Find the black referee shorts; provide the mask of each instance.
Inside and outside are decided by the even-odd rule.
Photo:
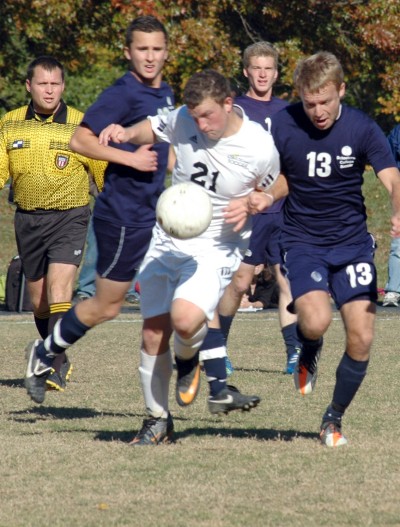
[[[47,210],[24,211],[18,208],[15,214],[14,222],[17,246],[26,278],[33,281],[42,278],[47,272],[49,263],[62,263],[74,265],[78,267],[81,261],[85,244],[90,212],[89,205],[63,211]]]

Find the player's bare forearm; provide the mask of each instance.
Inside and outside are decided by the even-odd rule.
[[[126,128],[116,124],[111,124],[101,131],[99,135],[99,145],[108,146],[109,142],[118,143],[124,143],[129,142],[140,145],[151,144],[156,143],[156,138],[154,134],[149,120],[146,119],[132,126]]]
[[[153,171],[157,169],[157,153],[151,150],[152,145],[147,145],[140,148],[135,152],[129,152],[110,146],[100,143],[98,137],[89,129],[83,126],[79,126],[72,137],[70,143],[71,149],[89,158],[105,161],[135,168],[142,171]]]
[[[288,195],[289,192],[289,188],[287,180],[285,176],[281,173],[273,185],[266,192],[271,194],[274,197],[274,201],[278,200]]]
[[[391,198],[392,210],[391,224],[390,235],[397,238],[400,237],[400,174],[399,170],[395,167],[391,167],[381,171],[377,174],[379,178],[385,187],[388,191]]]

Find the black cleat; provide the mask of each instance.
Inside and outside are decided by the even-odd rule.
[[[249,411],[257,406],[261,400],[258,396],[252,395],[250,396],[241,394],[239,390],[233,386],[228,385],[215,396],[209,396],[208,401],[208,405],[209,409],[212,414],[227,414],[232,411],[235,410]]]
[[[172,417],[169,412],[167,418],[157,418],[151,417],[147,419],[143,420],[143,424],[141,429],[129,444],[135,446],[143,446],[150,445],[155,446],[161,443],[166,443],[171,442],[174,428]]]
[[[73,366],[65,353],[65,358],[62,364],[59,372],[55,371],[49,375],[46,381],[46,391],[64,391],[67,383],[70,379],[72,372]]]
[[[312,393],[316,383],[318,371],[318,363],[321,353],[323,343],[323,339],[321,338],[318,346],[311,350],[306,350],[304,345],[300,352],[297,364],[294,370],[294,381],[296,390],[303,395],[308,395]]]
[[[27,367],[25,379],[25,386],[31,399],[37,403],[41,403],[45,400],[46,386],[46,381],[51,374],[55,373],[55,370],[50,366],[41,361],[36,352],[37,348],[41,341],[37,339],[32,343],[27,346],[26,351]]]

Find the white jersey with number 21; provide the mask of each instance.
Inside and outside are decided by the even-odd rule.
[[[233,225],[226,223],[223,216],[224,209],[232,198],[244,197],[255,189],[265,190],[271,186],[278,176],[280,171],[279,156],[271,135],[259,124],[249,120],[242,109],[235,105],[233,110],[243,117],[243,122],[238,132],[228,137],[213,141],[200,132],[194,120],[190,115],[186,106],[177,109],[166,115],[149,117],[153,130],[159,141],[166,141],[174,146],[177,158],[172,177],[172,184],[187,181],[192,181],[202,186],[210,196],[213,206],[213,218],[209,228],[200,236],[192,240],[174,240],[156,226],[157,236],[165,237],[165,241],[173,244],[174,248],[180,251],[191,253],[205,250],[207,246],[236,246],[241,250],[246,247],[251,231],[251,218],[239,233],[233,231]]]

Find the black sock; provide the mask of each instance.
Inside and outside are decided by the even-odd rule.
[[[302,349],[306,353],[308,352],[314,355],[322,345],[323,343],[323,336],[318,339],[314,340],[306,338],[303,334],[301,330],[297,324],[297,333],[298,339],[301,344]]]
[[[34,315],[34,321],[39,334],[40,335],[42,339],[44,339],[48,336],[49,332],[48,328],[50,312],[46,312],[39,315]]]

